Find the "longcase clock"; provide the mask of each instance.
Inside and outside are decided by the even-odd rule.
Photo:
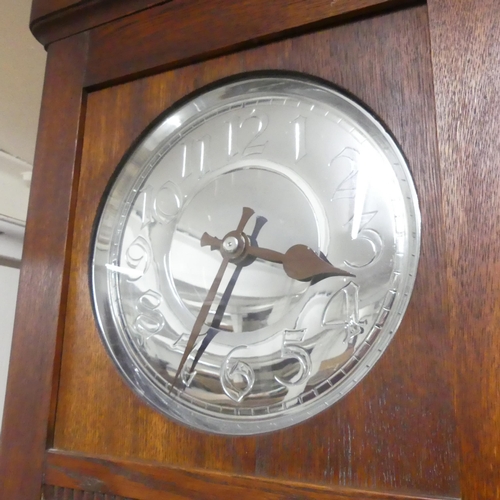
[[[23,500],[104,499],[308,498],[313,499],[490,499],[498,496],[498,341],[494,331],[498,316],[498,173],[497,94],[499,21],[494,2],[326,1],[181,1],[61,2],[37,0],[33,5],[31,30],[49,52],[1,443],[0,480],[4,497]]]

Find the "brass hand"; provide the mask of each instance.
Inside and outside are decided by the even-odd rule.
[[[191,374],[194,370],[201,357],[210,343],[219,331],[219,328],[221,323],[230,298],[232,294],[237,281],[242,270],[248,262],[245,260],[237,264],[222,296],[211,324],[211,326],[197,351],[189,372]],[[252,244],[257,245],[256,240],[259,233],[262,228],[267,221],[265,217],[258,216],[252,233],[249,237]]]
[[[200,333],[215,297],[225,271],[230,260],[230,256],[224,256],[221,264],[197,317],[193,327],[172,384],[169,391],[170,393],[176,384],[189,355],[193,349],[196,341]],[[241,233],[249,219],[255,212],[251,209],[245,206],[240,221],[236,230],[237,233]]]
[[[287,275],[293,279],[301,281],[312,281],[317,282],[328,277],[335,276],[348,276],[353,277],[354,275],[348,272],[333,266],[326,260],[316,254],[313,250],[306,246],[298,244],[291,247],[285,254],[272,250],[251,245],[248,245],[244,254],[268,261],[282,264]],[[220,249],[223,241],[206,233],[201,238],[201,246],[210,246],[212,250]]]

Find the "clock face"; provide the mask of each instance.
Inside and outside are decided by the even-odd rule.
[[[412,292],[420,248],[420,217],[417,198],[408,167],[397,145],[373,115],[351,98],[320,81],[305,76],[276,73],[248,75],[219,83],[167,111],[125,158],[102,203],[92,244],[91,285],[94,307],[102,339],[124,378],[137,394],[162,413],[192,427],[215,433],[242,435],[269,432],[300,422],[327,408],[353,388],[381,356],[399,326]]]

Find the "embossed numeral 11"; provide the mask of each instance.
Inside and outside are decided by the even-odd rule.
[[[189,141],[189,142],[180,144],[182,153],[181,176],[185,178],[192,174],[199,176],[209,171],[210,167],[208,163],[208,150],[211,139],[211,135],[206,135],[199,139]]]

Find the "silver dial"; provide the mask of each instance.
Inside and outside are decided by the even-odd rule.
[[[128,384],[146,401],[167,416],[204,431],[240,435],[267,432],[300,422],[327,408],[354,387],[380,357],[399,325],[412,292],[420,248],[420,219],[417,198],[408,167],[395,142],[371,113],[341,92],[312,78],[278,73],[274,76],[249,75],[212,87],[167,112],[125,159],[102,205],[95,234],[91,269],[94,306],[103,341]]]

